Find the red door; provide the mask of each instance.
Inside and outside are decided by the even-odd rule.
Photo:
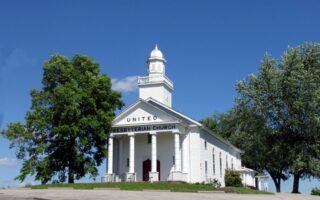
[[[151,161],[152,160],[148,159],[144,161],[143,162],[143,181],[148,181],[149,179],[149,173],[151,170]]]
[[[148,159],[144,161],[143,162],[143,181],[149,181],[149,173],[151,170],[151,161],[152,160]],[[160,179],[160,162],[161,161],[157,160],[157,171],[159,174],[159,181]]]

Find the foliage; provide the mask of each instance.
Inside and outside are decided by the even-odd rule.
[[[315,187],[315,189],[314,187],[311,191],[311,195],[316,195],[320,196],[320,188]]]
[[[240,175],[240,173],[236,171],[232,170],[228,170],[228,168],[225,172],[224,181],[225,179],[225,184],[228,188],[228,186],[238,187],[242,187],[243,185],[242,186],[242,181]]]
[[[123,104],[120,93],[116,92],[111,89],[111,79],[106,75],[100,73],[99,65],[89,58],[81,55],[77,55],[71,60],[63,56],[57,55],[53,55],[44,65],[42,83],[43,87],[39,90],[31,90],[32,105],[25,117],[26,124],[19,122],[9,124],[6,130],[2,130],[1,134],[12,142],[10,148],[17,148],[16,152],[17,158],[23,160],[23,164],[19,175],[16,179],[23,181],[27,175],[34,175],[36,180],[46,183],[51,180],[54,176],[58,177],[59,182],[65,182],[68,175],[68,182],[72,183],[76,180],[88,174],[92,177],[96,177],[98,173],[97,167],[102,163],[106,156],[106,143],[111,123],[115,116],[114,111],[121,108]]]
[[[239,95],[237,102],[238,106],[243,106],[248,109],[253,113],[264,120],[264,127],[270,132],[267,134],[267,146],[270,150],[267,159],[277,159],[266,164],[265,168],[274,180],[277,188],[280,192],[280,179],[285,179],[285,173],[290,171],[294,176],[293,192],[297,192],[300,177],[315,176],[319,173],[315,167],[319,165],[319,158],[317,154],[319,147],[320,140],[319,135],[320,122],[319,118],[320,108],[320,44],[307,44],[294,48],[289,48],[282,58],[279,63],[267,56],[265,58],[258,73],[250,76],[244,81],[237,84],[237,88]]]
[[[298,192],[299,183],[299,179],[314,176],[319,177],[320,173],[320,151],[320,66],[320,44],[307,44],[293,48],[289,48],[278,62],[267,54],[262,61],[258,72],[250,75],[245,79],[237,83],[236,87],[238,94],[235,102],[235,106],[225,114],[220,114],[203,120],[206,125],[210,126],[212,130],[226,138],[232,143],[244,151],[242,158],[243,164],[260,172],[266,171],[269,173],[275,184],[277,191],[280,192],[280,182],[287,179],[290,173],[294,175],[293,192]]]

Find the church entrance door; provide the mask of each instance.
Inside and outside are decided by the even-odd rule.
[[[148,159],[144,161],[143,162],[143,181],[149,181],[149,173],[151,170],[151,161],[152,160]],[[157,160],[157,171],[159,174],[159,182],[160,180],[160,162],[161,161]]]

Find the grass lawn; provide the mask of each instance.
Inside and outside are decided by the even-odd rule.
[[[122,190],[132,190],[141,191],[145,189],[156,190],[169,190],[173,192],[189,192],[208,191],[212,191],[217,190],[210,185],[200,184],[175,183],[165,182],[150,183],[148,182],[136,182],[132,183],[122,182],[120,183],[88,183],[66,184],[58,184],[36,185],[30,187],[33,189],[47,189],[48,187],[52,188],[53,187],[68,187],[76,189],[83,189],[104,188],[119,188]]]
[[[254,190],[249,188],[239,187],[225,187],[227,188],[222,188],[222,190],[223,190],[227,193],[231,193],[246,194],[275,194],[273,193],[267,192],[256,190]]]
[[[65,184],[53,184],[39,185],[29,186],[33,189],[47,189],[48,187],[53,188],[55,187],[60,188],[86,189],[103,188],[120,188],[120,190],[132,190],[137,191],[148,190],[169,190],[172,192],[188,192],[209,191],[215,191],[220,190],[224,191],[228,193],[251,194],[274,194],[272,193],[264,192],[247,188],[237,187],[229,187],[216,189],[212,185],[208,184],[194,184],[171,182],[158,182],[154,183],[144,182],[131,182],[133,183],[125,182],[119,183],[87,183]]]

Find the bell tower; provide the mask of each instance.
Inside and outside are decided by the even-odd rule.
[[[165,65],[166,61],[162,53],[157,46],[152,50],[148,59],[147,60],[148,72],[148,76],[138,78],[139,94],[139,98],[144,99],[152,98],[164,104],[169,107],[172,107],[172,100],[173,84],[171,80],[165,75]]]

